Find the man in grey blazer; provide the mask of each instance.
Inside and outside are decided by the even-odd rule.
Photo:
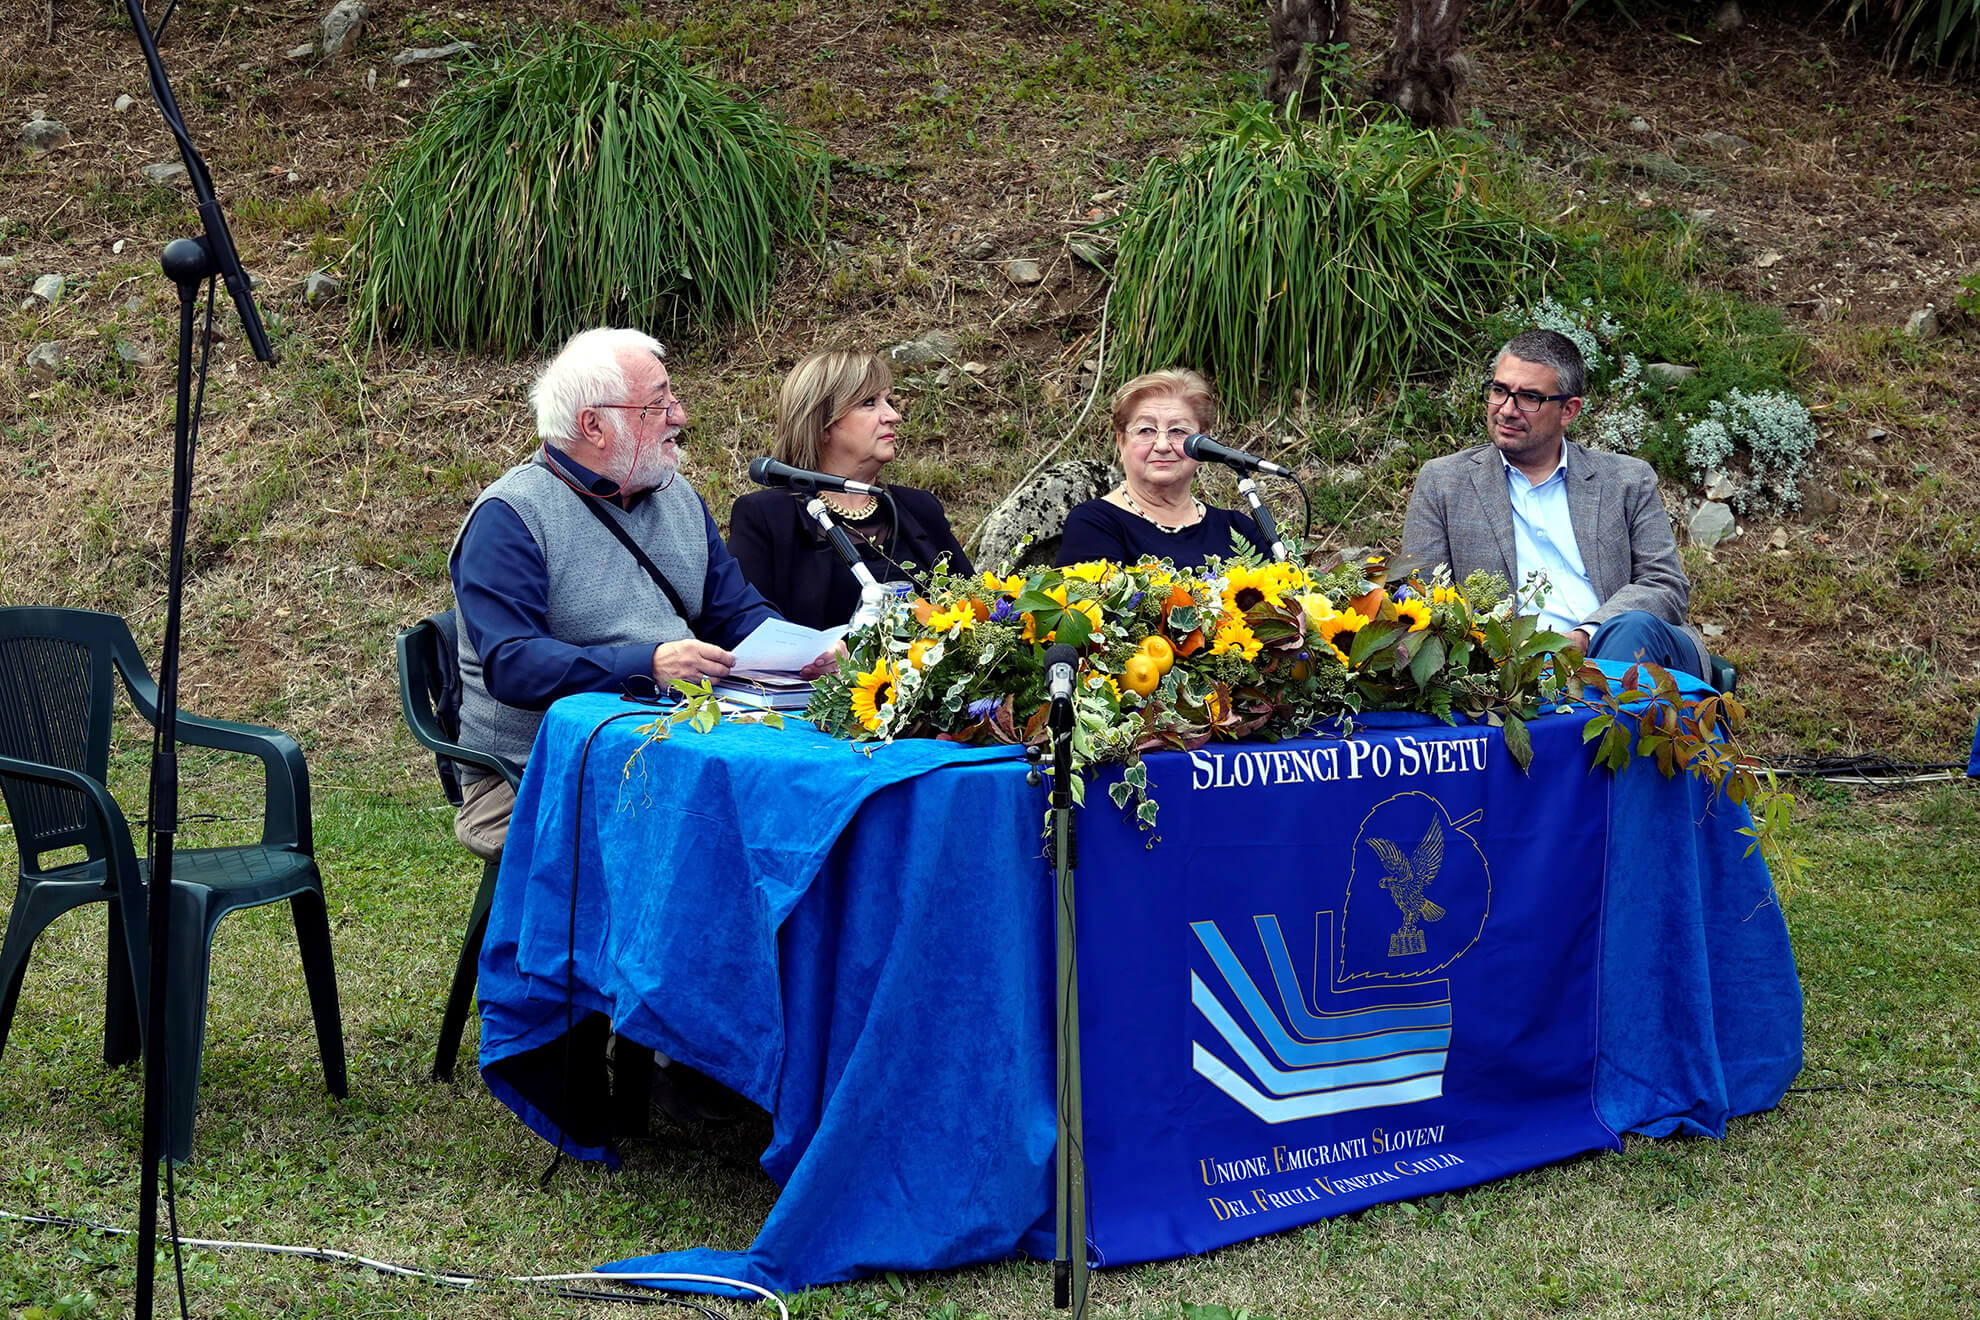
[[[1500,575],[1517,588],[1534,569],[1546,573],[1551,588],[1539,611],[1545,626],[1566,635],[1590,657],[1646,661],[1695,675],[1709,675],[1709,654],[1700,635],[1685,623],[1689,588],[1653,469],[1637,458],[1588,449],[1567,440],[1564,432],[1581,411],[1587,371],[1574,341],[1556,332],[1534,329],[1516,336],[1500,351],[1483,391],[1490,441],[1423,464],[1407,510],[1402,553],[1429,566],[1444,562],[1458,581],[1480,568]]]

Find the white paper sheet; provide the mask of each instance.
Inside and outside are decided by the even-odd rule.
[[[825,630],[812,629],[781,619],[774,618],[765,621],[735,648],[736,663],[732,675],[743,678],[790,677],[828,650],[848,631],[845,625]]]

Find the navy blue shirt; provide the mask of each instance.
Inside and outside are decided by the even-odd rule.
[[[1165,532],[1146,519],[1100,498],[1077,505],[1067,518],[1056,562],[1058,566],[1103,559],[1130,565],[1146,555],[1169,559],[1179,567],[1200,567],[1208,556],[1233,557],[1233,531],[1239,534],[1269,559],[1270,553],[1255,522],[1247,515],[1207,504],[1202,521],[1175,532]]]
[[[577,647],[549,635],[548,571],[544,555],[516,511],[498,499],[486,501],[471,515],[449,564],[461,625],[482,661],[484,682],[495,700],[523,709],[543,710],[560,697],[580,692],[617,691],[632,675],[651,675],[655,643]],[[701,615],[690,622],[695,637],[730,650],[776,612],[744,578],[703,502],[708,554]],[[618,487],[548,445],[543,454],[586,489],[610,498]],[[627,498],[624,507],[634,507],[647,496],[643,493]]]

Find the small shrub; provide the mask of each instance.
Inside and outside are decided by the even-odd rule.
[[[1151,162],[1121,216],[1111,315],[1123,347],[1124,372],[1183,363],[1212,373],[1235,417],[1248,418],[1270,402],[1282,410],[1397,387],[1414,371],[1452,368],[1467,354],[1474,326],[1501,302],[1511,282],[1530,272],[1533,254],[1546,241],[1491,202],[1492,166],[1459,135],[1421,132],[1389,119],[1363,124],[1344,111],[1301,125],[1264,106],[1240,105],[1202,147],[1182,157]]]
[[[352,331],[520,355],[589,325],[615,322],[664,332],[754,310],[772,277],[778,242],[818,235],[827,162],[814,143],[704,73],[684,67],[673,43],[628,40],[580,27],[556,36],[530,38],[473,66],[381,166],[366,190],[356,250],[361,278]]]

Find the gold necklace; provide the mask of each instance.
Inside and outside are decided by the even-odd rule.
[[[1139,505],[1124,484],[1121,490],[1121,497],[1127,509],[1155,526],[1158,531],[1168,534],[1176,534],[1202,521],[1206,514],[1206,507],[1200,499],[1192,496],[1193,513],[1187,521],[1173,525],[1163,523]]]
[[[877,497],[870,495],[857,498],[862,502],[855,505],[843,501],[833,492],[819,491],[819,497],[829,509],[848,520],[857,521],[871,517],[878,507]]]

